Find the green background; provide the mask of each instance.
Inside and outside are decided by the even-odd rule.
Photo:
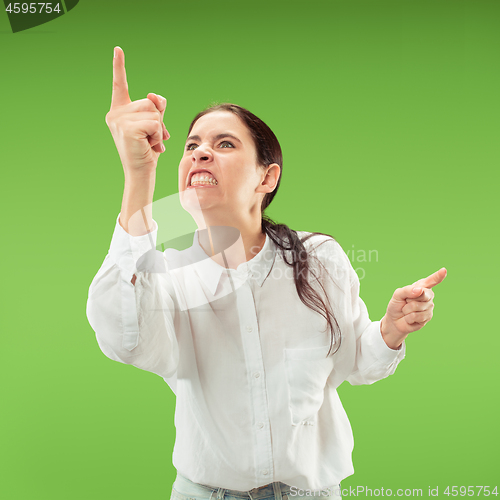
[[[108,250],[123,191],[123,172],[105,117],[111,103],[113,46],[124,48],[131,100],[144,99],[148,92],[157,92],[169,99],[164,121],[171,135],[158,166],[155,201],[177,192],[177,170],[189,123],[196,113],[214,101],[230,101],[248,108],[269,124],[285,151],[282,184],[268,214],[296,230],[319,231],[334,235],[345,250],[377,250],[377,261],[353,263],[361,276],[361,294],[373,320],[380,319],[394,290],[446,266],[449,276],[436,289],[434,319],[407,339],[407,354],[394,375],[371,386],[342,385],[339,392],[354,430],[354,475],[344,480],[342,487],[417,488],[440,487],[440,497],[446,485],[498,485],[498,458],[498,209],[500,42],[500,2],[491,0],[404,0],[203,2],[199,0],[142,2],[82,0],[70,13],[42,26],[12,35],[5,12],[0,15],[3,309],[1,357],[0,497],[7,499],[168,499],[175,474],[171,461],[175,432],[173,420],[175,399],[165,382],[154,374],[109,360],[101,353],[85,313],[88,288]]]

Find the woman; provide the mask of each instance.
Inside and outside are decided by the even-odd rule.
[[[330,497],[339,496],[339,482],[353,473],[351,455],[353,444],[351,428],[335,389],[346,379],[352,384],[370,384],[393,373],[405,352],[404,339],[432,319],[433,287],[445,278],[445,268],[423,280],[396,290],[381,321],[372,322],[359,295],[359,280],[342,248],[332,237],[319,233],[297,232],[273,222],[263,214],[279,188],[283,165],[279,143],[268,126],[247,110],[232,104],[217,105],[198,114],[191,124],[179,170],[179,190],[182,205],[199,225],[190,249],[180,252],[168,248],[164,253],[148,249],[156,246],[157,223],[152,219],[152,202],[157,161],[169,136],[163,122],[166,99],[149,93],[147,99],[131,102],[127,90],[123,52],[118,46],[115,50],[112,106],[106,118],[124,166],[125,184],[123,200],[108,255],[90,286],[87,314],[102,351],[110,358],[161,375],[177,396],[175,420],[177,431],[173,460],[178,474],[171,493],[173,498],[270,498],[310,496],[309,489]]]

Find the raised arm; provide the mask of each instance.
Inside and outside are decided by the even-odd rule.
[[[125,185],[121,212],[117,218],[109,251],[100,268],[90,285],[86,311],[89,322],[95,332],[98,343],[103,353],[111,359],[155,373],[165,378],[176,372],[178,361],[178,345],[175,333],[175,293],[163,254],[155,250],[157,227],[151,212],[156,168],[159,156],[165,149],[162,141],[168,139],[169,135],[163,123],[166,100],[155,94],[148,94],[148,98],[132,102],[129,97],[122,50],[116,46],[113,64],[113,90],[111,108],[105,118],[114,139],[124,169]],[[138,258],[147,253],[141,264],[137,269]]]
[[[146,98],[131,102],[129,95],[124,62],[124,51],[119,47],[115,47],[113,62],[113,84],[111,108],[106,117],[106,122],[110,130],[119,154],[124,171],[125,183],[120,219],[120,224],[130,235],[137,236],[145,234],[152,230],[152,219],[151,206],[153,199],[156,169],[159,155],[166,150],[162,140],[167,140],[170,136],[163,122],[163,118],[166,106],[166,98],[150,92]]]

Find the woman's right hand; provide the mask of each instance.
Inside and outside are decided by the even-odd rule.
[[[110,110],[106,115],[106,121],[114,140],[126,175],[139,176],[149,176],[156,168],[159,156],[165,149],[162,141],[167,140],[170,136],[163,122],[163,117],[167,103],[164,97],[151,93],[146,98],[132,102],[129,97],[124,60],[124,51],[119,47],[115,47],[114,52],[115,56],[113,60],[113,84],[112,101]]]

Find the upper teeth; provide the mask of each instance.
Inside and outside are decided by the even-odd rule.
[[[215,178],[209,174],[205,174],[197,173],[192,176],[191,180],[191,184],[192,186],[195,182],[196,183],[206,182],[210,184],[217,185],[217,182]]]

